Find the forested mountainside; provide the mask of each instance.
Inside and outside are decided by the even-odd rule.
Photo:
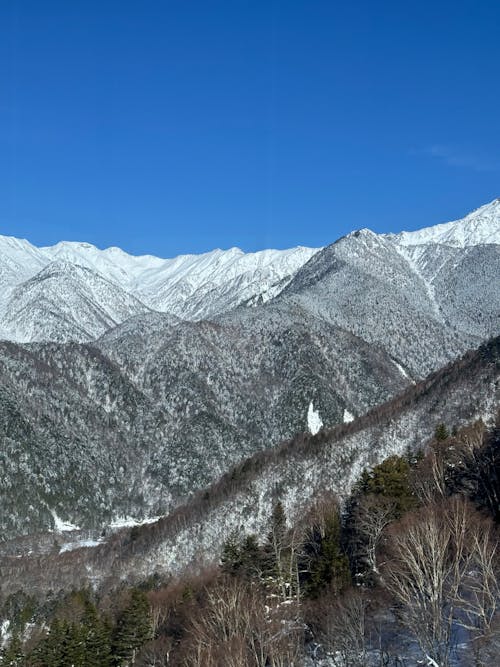
[[[127,516],[140,520],[167,512],[194,491],[217,479],[230,465],[308,428],[330,427],[360,415],[499,331],[500,292],[496,287],[500,266],[500,246],[494,243],[500,223],[498,200],[435,234],[428,230],[408,235],[378,235],[363,229],[318,252],[246,256],[228,265],[220,256],[180,262],[178,268],[185,277],[195,265],[205,276],[216,270],[236,279],[237,267],[253,263],[258,270],[281,265],[282,291],[265,304],[258,303],[262,291],[253,292],[252,307],[241,305],[208,321],[187,322],[169,313],[154,312],[119,285],[157,285],[150,272],[167,270],[158,258],[131,258],[117,251],[98,251],[90,246],[60,246],[49,251],[8,240],[2,275],[8,281],[24,278],[29,265],[40,271],[17,286],[4,311],[3,325],[37,339],[39,325],[61,342],[78,330],[84,340],[99,336],[88,345],[69,343],[0,344],[0,396],[4,407],[1,424],[3,514],[1,524],[5,537],[51,528],[59,521],[94,529]],[[243,289],[239,299],[227,301],[228,309],[248,295]],[[82,257],[89,266],[81,267],[70,261]],[[204,281],[197,273],[197,290]]]
[[[404,372],[382,349],[367,345],[364,341],[296,307],[276,304],[262,312],[246,310],[222,322],[183,323],[167,315],[150,313],[145,320],[139,317],[108,333],[92,346],[73,343],[20,345],[5,342],[0,344],[1,458],[1,538],[52,528],[59,520],[85,528],[102,528],[121,517],[144,518],[168,512],[189,494],[213,481],[240,460],[308,428],[308,413],[312,402],[327,427],[342,422],[346,415],[357,416],[399,392],[409,381]]]
[[[138,591],[123,591],[124,586],[186,586],[186,578],[201,577],[193,595],[207,614],[240,585],[245,605],[255,593],[256,608],[283,597],[267,627],[291,627],[301,665],[332,666],[324,643],[312,657],[315,622],[305,616],[300,597],[343,591],[353,575],[363,588],[381,584],[375,546],[371,550],[371,572],[363,568],[349,540],[349,518],[360,483],[370,486],[370,470],[395,456],[397,472],[416,465],[434,434],[442,441],[468,423],[491,429],[500,405],[500,290],[500,199],[458,221],[410,233],[379,235],[363,229],[321,250],[299,248],[245,255],[236,249],[168,260],[130,257],[115,247],[102,252],[87,244],[66,244],[41,249],[19,240],[0,237],[0,275],[4,288],[0,303],[0,451],[0,600],[4,623],[19,617],[36,620],[21,636],[13,626],[0,625],[7,650],[2,665],[82,665],[97,631],[108,660],[121,665],[135,659],[136,651],[163,651],[167,640],[180,647],[171,664],[218,667],[217,638],[207,639],[210,656],[200,644],[197,659],[184,639],[196,629],[184,618],[174,638],[151,628],[151,600]],[[458,492],[495,518],[496,486],[487,489],[493,495],[481,504],[473,491],[497,465],[492,444],[479,482],[452,453],[471,443],[459,438],[438,466],[430,449],[423,458],[442,497],[438,502],[428,486],[409,489],[408,504],[388,520],[423,523],[418,508],[431,502],[436,524],[448,526],[462,510],[445,499]],[[296,574],[275,576],[282,557],[269,556],[270,522],[280,522],[282,535],[300,537],[301,549],[313,549],[304,562],[285,556]],[[384,619],[395,618],[411,652],[420,639],[399,614],[398,590],[384,584],[396,607],[382,603]],[[275,667],[294,663],[294,656],[284,658],[272,641],[256,664]],[[333,542],[308,518],[327,503]],[[314,561],[324,549],[332,549],[339,571],[329,578],[333,562]],[[467,591],[452,624],[465,617]],[[420,644],[421,656],[438,656],[437,649]],[[386,659],[379,650],[378,659],[396,667],[401,654]],[[470,508],[469,525],[483,525]],[[283,616],[281,601],[295,612]],[[257,579],[249,560],[259,564]],[[284,554],[296,553],[288,541]],[[74,599],[68,592],[83,587]],[[136,646],[127,643],[136,631]],[[488,443],[499,443],[494,431]],[[287,647],[290,633],[281,634]]]
[[[222,477],[220,481],[197,494],[191,501],[155,523],[111,534],[101,545],[79,549],[77,544],[42,556],[36,549],[36,540],[26,541],[11,544],[1,562],[5,592],[14,592],[20,588],[34,592],[74,588],[76,576],[80,585],[113,586],[123,579],[138,582],[154,575],[162,577],[196,571],[217,562],[223,544],[234,531],[263,536],[274,505],[279,499],[291,521],[295,521],[326,491],[345,499],[363,470],[379,463],[388,456],[406,454],[422,446],[433,434],[437,425],[443,423],[450,429],[481,419],[488,424],[493,421],[500,404],[500,339],[496,338],[470,353],[353,422],[321,431],[316,436],[303,434],[283,443],[274,450],[258,453]]]
[[[497,555],[500,488],[500,421],[473,419],[480,413],[487,418],[495,408],[492,402],[465,408],[474,421],[462,427],[456,419],[451,433],[446,423],[438,422],[429,438],[429,425],[437,417],[452,418],[460,413],[465,389],[481,395],[488,385],[498,409],[500,342],[497,338],[357,421],[314,437],[287,442],[276,452],[256,455],[171,518],[104,538],[105,543],[64,543],[58,556],[57,539],[47,555],[11,553],[0,560],[0,666],[7,667],[101,666],[124,665],[188,667],[293,667],[396,667],[428,663],[444,667],[495,666],[500,645],[500,575]],[[349,441],[355,471],[369,463],[356,478],[345,470],[345,482],[339,487],[339,449]],[[191,568],[176,560],[165,566],[177,539]],[[308,468],[311,490],[301,496],[297,477]],[[368,452],[369,440],[384,446]],[[244,504],[259,486],[251,508]],[[298,469],[298,475],[291,472],[290,459]],[[362,446],[353,448],[356,436]],[[408,440],[402,443],[401,428]]]
[[[500,269],[500,245],[480,245],[462,248],[437,244],[408,246],[396,245],[393,238],[375,234],[366,229],[347,236],[316,254],[297,274],[277,299],[299,304],[316,315],[351,332],[369,342],[383,346],[389,354],[409,368],[412,375],[422,377],[486,338],[497,334],[500,328],[500,295],[497,286]]]

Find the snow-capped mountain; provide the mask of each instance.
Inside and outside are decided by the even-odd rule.
[[[87,244],[61,243],[51,248],[37,248],[24,241],[0,238],[0,267],[6,295],[2,304],[2,323],[6,337],[31,344],[0,343],[0,458],[4,472],[0,494],[5,520],[0,526],[11,535],[51,527],[54,513],[71,523],[94,527],[123,516],[145,517],[168,511],[195,490],[219,477],[231,464],[307,429],[327,428],[360,415],[500,331],[500,244],[483,244],[483,231],[474,242],[475,226],[463,247],[434,242],[405,245],[392,235],[379,235],[367,230],[355,232],[322,249],[298,249],[245,254],[236,249],[168,260],[151,257],[131,257],[116,248],[100,251]],[[488,225],[493,235],[500,224],[497,203],[492,202]]]
[[[5,306],[2,325],[4,337],[22,342],[50,340],[63,342],[69,340],[82,341],[93,340],[123,321],[137,314],[150,310],[132,295],[124,291],[116,284],[104,279],[101,275],[82,266],[64,261],[54,261],[49,264],[36,275],[15,288]]]
[[[265,303],[282,293],[302,267],[307,267],[311,258],[323,264],[326,257],[345,254],[348,262],[359,268],[358,257],[367,267],[375,247],[384,253],[369,271],[377,280],[386,273],[399,291],[401,287],[401,264],[405,264],[403,281],[409,290],[416,285],[416,309],[430,309],[440,321],[446,316],[433,294],[441,281],[443,290],[456,290],[449,280],[449,268],[464,286],[457,298],[467,310],[474,283],[467,271],[474,269],[472,248],[500,246],[500,200],[496,199],[460,220],[412,232],[382,235],[365,230],[354,232],[324,251],[322,259],[316,260],[320,249],[301,247],[284,250],[265,250],[247,254],[236,248],[217,250],[199,255],[183,255],[169,260],[149,255],[133,256],[116,247],[101,250],[88,243],[62,242],[50,247],[37,248],[25,240],[0,236],[0,336],[17,341],[54,340],[91,341],[117,324],[149,309],[189,320],[212,318],[243,304],[253,305]],[[489,288],[478,296],[484,300],[488,298],[496,280],[489,281]],[[480,335],[491,335],[490,320],[481,328]],[[356,287],[356,280],[351,284],[346,282],[347,295]],[[43,273],[49,269],[51,280]],[[466,317],[476,317],[474,311]]]
[[[213,316],[249,301],[267,301],[281,291],[295,273],[318,249],[299,247],[288,250],[267,250],[247,254],[236,248],[217,250],[199,255],[183,255],[170,260],[151,256],[132,256],[115,247],[101,250],[88,243],[62,242],[50,247],[37,248],[25,240],[0,236],[0,334],[3,338],[27,342],[36,340],[83,341],[93,340],[106,330],[141,312],[152,309],[192,321]],[[81,285],[74,286],[76,272]],[[53,279],[49,282],[44,271],[48,271]],[[49,320],[44,323],[45,309]]]
[[[500,206],[497,200],[462,220],[446,225],[446,234],[432,234],[435,228],[401,235],[380,235],[365,229],[351,233],[319,252],[299,270],[276,299],[300,305],[315,315],[351,332],[372,344],[380,345],[406,368],[414,378],[423,376],[500,331],[500,244],[483,243],[487,231],[488,240],[500,239]],[[452,243],[454,238],[461,238],[461,246]],[[400,242],[411,237],[413,244]]]
[[[127,290],[150,307],[161,312],[167,312],[183,319],[200,319],[226,310],[257,295],[267,300],[273,296],[303,263],[307,261],[318,249],[299,247],[288,250],[265,250],[253,253],[245,253],[236,247],[225,250],[218,249],[199,255],[182,255],[169,260],[148,255],[142,256],[131,256],[115,246],[101,251],[88,243],[61,242],[54,246],[39,249],[43,256],[52,260],[62,260],[87,267]]]
[[[427,244],[438,244],[461,248],[484,244],[500,244],[500,197],[473,211],[462,219],[425,228],[412,232],[403,232],[393,235],[386,235],[402,246],[413,246]]]

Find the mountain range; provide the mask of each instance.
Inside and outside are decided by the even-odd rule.
[[[230,470],[216,482],[193,496],[184,504],[164,517],[89,539],[89,533],[80,531],[34,536],[6,544],[0,554],[0,566],[6,595],[21,590],[37,595],[89,585],[106,590],[120,587],[124,581],[135,583],[197,573],[218,563],[224,542],[236,534],[241,536],[252,534],[264,540],[269,524],[269,518],[277,500],[281,501],[292,524],[300,518],[326,490],[335,493],[340,500],[345,499],[362,472],[393,455],[412,455],[431,439],[436,425],[443,422],[458,428],[481,419],[485,424],[494,422],[500,402],[500,336],[430,376],[352,422],[323,430],[316,434],[299,434],[276,447],[256,454]],[[61,523],[60,530],[75,528]]]
[[[364,229],[350,234],[322,249],[301,248],[245,254],[236,249],[167,260],[151,257],[132,257],[115,248],[101,251],[87,244],[61,243],[50,248],[36,248],[26,241],[0,237],[0,278],[2,282],[0,364],[0,526],[3,540],[69,526],[95,532],[122,520],[144,521],[171,513],[242,460],[272,448],[302,432],[322,433],[350,421],[356,425],[363,416],[500,332],[500,200],[496,200],[459,221],[398,235],[380,235]],[[449,419],[458,422],[461,414],[444,402],[441,409],[431,410],[427,433],[449,412]],[[454,395],[451,399],[468,414],[465,404]],[[480,401],[494,394],[489,384]]]
[[[448,315],[440,295],[451,288],[445,282],[467,274],[480,259],[473,250],[479,246],[497,246],[500,242],[500,200],[496,199],[461,220],[402,234],[377,235],[367,230],[352,233],[359,242],[346,241],[321,249],[299,247],[288,250],[267,250],[246,254],[237,248],[214,251],[200,255],[185,255],[170,259],[147,256],[134,257],[115,247],[101,250],[87,243],[62,242],[50,247],[37,248],[27,241],[0,236],[0,337],[18,342],[65,341],[90,342],[133,316],[151,311],[165,312],[185,320],[211,319],[242,304],[262,304],[277,296],[290,286],[295,274],[314,257],[318,266],[330,262],[329,255],[334,254],[337,261],[347,261],[367,275],[370,252],[389,269],[386,275],[377,275],[378,268],[371,271],[387,290],[405,273],[405,286],[415,285],[417,309],[426,311],[432,319],[443,320]],[[466,277],[467,284],[454,289],[464,304],[454,304],[453,308],[471,303],[467,289],[474,289]],[[491,331],[491,323],[484,313],[481,336]],[[353,286],[340,285],[347,300]],[[490,297],[480,289],[474,296]],[[467,328],[478,328],[473,322]],[[455,274],[449,277],[450,268]],[[474,319],[474,312],[467,316]]]

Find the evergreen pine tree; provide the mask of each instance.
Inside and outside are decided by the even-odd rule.
[[[410,486],[410,465],[407,459],[395,455],[386,459],[380,464],[376,466],[370,471],[364,471],[357,489],[358,493],[364,495],[371,494],[378,495],[394,500],[396,507],[395,518],[398,518],[410,509],[414,508],[416,500]]]
[[[221,567],[224,572],[228,574],[235,575],[239,570],[241,566],[241,545],[238,531],[233,531],[223,546],[221,557]]]
[[[99,615],[94,605],[89,601],[86,605],[82,621],[85,650],[85,654],[84,667],[109,667],[111,664],[111,648],[110,644],[111,638],[109,625]]]
[[[274,507],[271,518],[271,527],[264,545],[262,562],[264,575],[267,576],[285,599],[288,593],[287,586],[290,582],[285,581],[285,572],[287,572],[287,559],[290,555],[287,546],[287,534],[286,517],[282,503],[279,500]]]
[[[151,621],[148,601],[145,593],[137,589],[132,589],[130,597],[130,602],[119,618],[115,629],[112,650],[113,658],[116,665],[134,665],[137,651],[147,640],[151,638]]]
[[[22,667],[25,663],[25,658],[23,652],[21,640],[17,634],[14,634],[5,649],[1,652],[0,663],[1,667]]]
[[[341,546],[341,531],[340,518],[336,512],[327,517],[323,532],[316,526],[311,533],[309,541],[304,547],[304,553],[308,566],[305,572],[305,591],[311,597],[316,597],[328,589],[337,594],[346,588],[350,583],[349,561]]]
[[[438,424],[435,430],[435,436],[436,440],[441,441],[447,440],[449,436],[449,433],[447,428],[445,424],[443,423],[439,423],[441,424]]]

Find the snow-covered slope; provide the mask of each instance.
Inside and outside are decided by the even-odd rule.
[[[364,229],[353,232],[320,251],[299,270],[277,298],[281,301],[298,304],[315,315],[351,332],[372,344],[380,345],[415,378],[422,377],[483,340],[500,333],[500,200],[495,200],[461,220],[418,231],[383,235]]]
[[[265,302],[280,292],[296,271],[314,255],[318,249],[299,247],[286,250],[266,250],[253,253],[245,253],[236,247],[225,251],[219,249],[200,255],[187,255],[168,260],[153,271],[143,272],[137,279],[134,285],[134,292],[150,307],[163,312],[168,312],[184,319],[198,320],[224,312],[248,300],[255,299]]]
[[[54,526],[54,512],[65,522],[88,528],[108,524],[122,516],[145,517],[166,513],[192,492],[222,475],[228,467],[250,454],[269,447],[307,428],[310,401],[319,415],[314,428],[341,423],[346,410],[357,416],[402,390],[409,382],[386,353],[294,307],[271,304],[262,307],[237,309],[215,322],[185,322],[165,314],[149,313],[131,319],[105,334],[95,344],[59,343],[0,343],[0,535],[28,533]]]
[[[175,315],[184,319],[199,319],[224,311],[246,300],[257,297],[267,300],[280,290],[287,279],[315,253],[317,249],[299,247],[286,250],[265,250],[253,253],[245,253],[236,247],[225,250],[218,249],[198,255],[181,255],[172,259],[163,259],[149,255],[141,256],[131,256],[115,246],[101,251],[89,243],[61,242],[54,246],[40,249],[41,255],[51,261],[60,260],[87,267],[130,292],[153,309]]]
[[[386,235],[402,246],[412,246],[426,244],[439,244],[462,248],[483,244],[500,244],[500,197],[493,201],[473,211],[462,219],[425,228],[412,232],[404,232],[394,235]]]
[[[169,260],[147,255],[134,257],[115,247],[101,250],[88,243],[62,242],[50,247],[37,248],[25,240],[0,236],[0,336],[15,340],[89,340],[89,336],[101,335],[105,330],[149,308],[185,319],[197,320],[225,312],[245,302],[265,302],[281,291],[299,269],[318,249],[299,247],[286,250],[266,250],[254,253],[245,253],[239,249],[217,250],[199,255],[184,255]],[[88,327],[89,309],[99,313],[104,304],[90,285],[100,283],[102,288],[106,282],[106,309],[111,316],[96,317],[102,325]],[[74,289],[70,286],[75,279],[75,271],[86,280],[90,288]],[[57,266],[57,273],[50,269],[51,281],[39,272]],[[41,327],[46,312],[51,323]],[[84,293],[85,303],[83,309],[81,299]],[[26,299],[32,304],[27,308]],[[61,308],[65,314],[61,320]]]
[[[109,427],[103,437],[95,437],[96,449],[90,448],[86,437],[80,445],[81,459],[74,468],[66,460],[61,447],[54,452],[61,464],[56,468],[61,478],[65,469],[78,478],[78,485],[67,484],[61,491],[53,474],[44,478],[40,468],[52,453],[49,438],[44,437],[33,460],[37,473],[30,475],[30,458],[23,456],[23,467],[9,472],[8,483],[0,491],[7,539],[17,533],[8,520],[10,507],[14,506],[19,515],[19,502],[26,515],[20,523],[23,531],[33,533],[26,541],[4,542],[0,553],[4,594],[25,590],[73,590],[76,584],[97,586],[126,580],[140,583],[153,575],[170,576],[195,571],[219,562],[224,542],[233,534],[251,534],[263,539],[269,530],[269,518],[277,501],[281,501],[291,523],[297,522],[326,491],[345,498],[363,470],[395,454],[402,455],[422,448],[432,436],[438,423],[459,426],[482,419],[487,423],[493,422],[500,400],[500,339],[495,339],[400,394],[391,401],[350,422],[323,429],[315,435],[302,433],[271,451],[259,452],[236,467],[213,485],[190,497],[185,504],[154,523],[124,530],[105,537],[95,548],[78,548],[69,559],[64,545],[58,555],[54,549],[54,534],[35,535],[35,528],[44,529],[54,524],[54,516],[38,501],[39,496],[67,523],[89,526],[83,493],[89,493],[95,511],[89,515],[94,527],[93,537],[99,535],[113,494],[100,494],[96,476],[101,476],[120,498],[122,516],[134,511],[132,490],[139,497],[145,486],[139,459],[147,454],[148,447],[132,436],[130,444],[110,456]],[[24,444],[29,436],[36,442],[41,441],[38,432],[26,434],[29,422],[8,403],[10,420],[1,422],[2,429],[9,426],[13,437],[23,438],[23,453],[32,449]],[[29,354],[13,345],[3,353],[0,344],[0,362],[12,367],[12,357],[23,361],[24,371],[35,365]],[[217,448],[202,440],[205,451],[203,461],[213,456]],[[141,397],[131,384],[131,398],[140,405]],[[172,489],[172,468],[162,478]],[[124,391],[116,379],[106,388]],[[82,465],[89,466],[95,475],[82,474]],[[116,426],[117,436],[125,425],[121,417]],[[35,372],[40,373],[44,364],[37,363]],[[193,474],[199,465],[196,460],[191,466]],[[50,390],[57,389],[58,383],[50,382]],[[96,422],[102,426],[102,420],[96,412]],[[80,350],[90,355],[92,347]],[[121,463],[109,470],[115,459]],[[118,415],[127,406],[120,404]],[[163,450],[158,459],[165,461]]]
[[[0,236],[0,336],[15,340],[85,340],[149,309],[189,320],[214,318],[242,304],[253,305],[265,303],[281,294],[299,273],[304,282],[304,271],[309,272],[306,282],[317,279],[320,301],[328,297],[332,289],[344,289],[344,295],[333,295],[337,301],[345,301],[360,325],[359,308],[351,308],[366,277],[369,288],[373,279],[380,287],[382,300],[393,300],[390,292],[410,294],[409,316],[432,318],[443,324],[448,317],[446,301],[450,295],[455,307],[466,308],[465,318],[472,326],[480,311],[484,319],[473,335],[486,336],[496,332],[496,314],[470,305],[476,296],[487,307],[498,276],[495,253],[500,247],[500,199],[496,199],[460,220],[412,232],[379,235],[367,230],[355,231],[329,248],[321,249],[302,247],[246,253],[237,248],[165,259],[150,255],[133,256],[116,247],[101,250],[88,243],[61,242],[53,246],[38,248],[24,240]],[[350,271],[342,285],[324,281],[317,274],[318,268],[329,273],[338,261],[348,262]],[[482,291],[474,290],[478,279],[476,261],[483,261],[485,247],[489,247],[488,274],[482,281],[487,288]],[[342,314],[335,322],[363,336],[363,326],[350,326]],[[105,303],[90,285],[107,283]],[[390,315],[398,327],[401,313],[395,299]],[[41,271],[57,265],[57,275],[51,270],[52,280],[41,279]],[[79,267],[79,287],[74,290],[75,266]],[[462,339],[456,350],[464,349]],[[81,284],[84,267],[87,271]]]
[[[134,315],[146,313],[149,309],[133,296],[91,270],[81,266],[62,261],[51,263],[33,277],[16,287],[5,305],[1,331],[5,338],[22,342],[28,342],[49,340],[62,342],[70,340],[83,342],[93,340],[113,327]]]

